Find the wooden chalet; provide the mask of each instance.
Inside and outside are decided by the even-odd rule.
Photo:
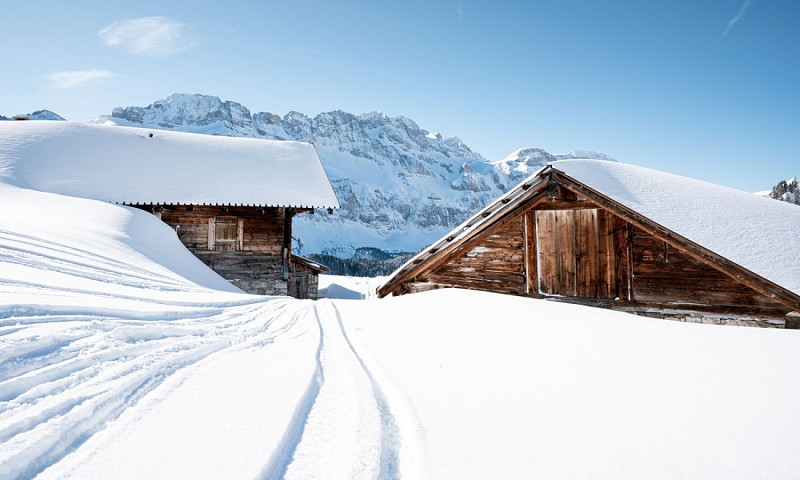
[[[324,266],[292,254],[292,219],[298,214],[312,214],[316,208],[331,213],[339,204],[313,145],[300,142],[238,138],[73,122],[8,122],[3,133],[27,138],[23,161],[16,167],[30,188],[56,193],[126,205],[152,212],[175,231],[177,238],[198,258],[227,280],[249,293],[271,295],[289,295],[300,298],[317,298],[318,273],[327,270]]]
[[[318,275],[328,270],[326,266],[292,254],[292,218],[297,214],[311,210],[306,208],[222,205],[132,204],[134,207],[150,211],[175,230],[180,241],[199,259],[224,278],[246,292],[264,295],[286,295],[301,299],[316,299],[318,290]]]
[[[689,315],[699,318],[713,318],[715,322],[781,326],[789,313],[789,324],[800,308],[800,207],[719,186],[621,163],[571,159],[548,165],[402,266],[377,289],[378,296],[397,295],[446,287],[455,287],[588,304],[658,316]]]
[[[325,266],[296,255],[292,254],[292,220],[296,214],[312,214],[315,208],[326,209],[338,208],[338,203],[313,145],[300,143],[233,138],[210,137],[203,139],[213,151],[222,148],[209,162],[208,172],[193,176],[199,193],[192,194],[192,188],[181,186],[166,194],[152,193],[153,197],[164,201],[140,201],[143,197],[135,192],[120,203],[149,211],[175,230],[180,241],[198,258],[221,276],[248,293],[267,295],[286,295],[302,299],[317,299],[318,275],[328,270]],[[202,169],[195,148],[181,153],[181,159],[171,158],[173,169],[176,163],[187,169]],[[188,190],[185,196],[179,198],[175,191]],[[186,175],[179,175],[174,180],[179,181]],[[248,148],[238,148],[245,142]],[[192,197],[203,201],[194,203]],[[163,137],[163,132],[153,134]]]

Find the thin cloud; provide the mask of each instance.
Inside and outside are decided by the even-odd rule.
[[[118,47],[137,55],[162,57],[175,54],[188,49],[189,43],[185,34],[185,25],[168,18],[155,16],[135,18],[119,21],[105,27],[98,32],[98,36],[109,46]]]
[[[463,22],[464,18],[463,8],[462,4],[458,4],[457,7],[457,15],[459,22]]]
[[[723,33],[723,36],[726,36],[733,27],[737,23],[742,19],[746,12],[749,7],[751,6],[752,0],[744,0],[737,13],[728,23]]]
[[[88,83],[97,80],[113,77],[115,74],[109,71],[100,69],[89,69],[91,70],[68,71],[56,72],[49,74],[44,77],[47,82],[52,86],[58,88],[74,88]]]

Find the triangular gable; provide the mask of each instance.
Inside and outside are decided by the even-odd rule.
[[[556,162],[533,175],[430,247],[424,250],[391,275],[378,289],[379,296],[402,293],[403,284],[426,278],[433,271],[479,244],[486,235],[536,202],[546,199],[552,201],[563,195],[570,195],[588,200],[642,230],[715,270],[721,272],[730,279],[794,310],[800,309],[800,296],[782,286],[751,271],[723,256],[657,223],[629,207],[590,187],[556,168],[560,162]],[[530,277],[536,274],[529,271],[525,274]]]

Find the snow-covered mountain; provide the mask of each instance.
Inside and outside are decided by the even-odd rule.
[[[28,120],[51,120],[64,121],[65,119],[59,115],[49,110],[38,110],[31,113],[16,115],[14,117],[23,117]],[[0,121],[7,120],[12,120],[13,118],[6,117],[0,114]]]
[[[550,162],[568,159],[593,159],[611,161],[616,161],[604,154],[590,150],[577,150],[569,152],[565,154],[551,154],[540,148],[523,148],[517,150],[504,159],[499,161],[492,162],[496,169],[502,172],[516,183],[522,180],[535,172],[543,166]]]
[[[422,129],[412,120],[403,116],[392,117],[376,112],[356,115],[339,110],[322,113],[313,117],[292,111],[282,117],[268,112],[251,113],[246,107],[238,103],[204,95],[173,94],[146,107],[115,108],[110,116],[100,116],[94,122],[212,134],[310,142],[314,144],[330,178],[342,208],[332,216],[319,211],[314,215],[303,215],[296,218],[295,229],[301,253],[325,252],[348,258],[358,247],[375,247],[388,251],[416,251],[441,236],[526,176],[550,161],[565,158],[610,158],[594,151],[577,151],[562,155],[553,155],[540,149],[520,149],[501,161],[490,163],[457,137],[443,138],[440,134]]]
[[[787,180],[779,182],[768,194],[770,198],[779,200],[798,205],[800,205],[800,186],[796,177],[794,177]]]

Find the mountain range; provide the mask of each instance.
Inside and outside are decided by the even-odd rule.
[[[330,215],[321,212],[296,217],[294,229],[299,254],[324,253],[344,258],[351,257],[364,246],[391,252],[415,252],[446,233],[522,179],[551,161],[567,158],[590,158],[613,160],[604,154],[585,150],[555,155],[538,148],[519,149],[500,161],[488,161],[456,137],[444,138],[440,134],[422,129],[412,120],[403,116],[392,117],[376,112],[357,115],[339,110],[319,114],[313,117],[293,111],[281,116],[266,112],[252,113],[242,104],[205,95],[174,94],[145,107],[114,108],[111,114],[98,117],[94,122],[210,134],[310,142],[314,144],[341,204],[341,209]]]
[[[323,211],[296,216],[294,227],[296,253],[325,255],[342,258],[386,260],[385,255],[415,252],[439,238],[514,185],[549,162],[569,158],[588,158],[615,161],[607,155],[589,150],[578,150],[563,154],[552,154],[540,148],[521,148],[501,160],[489,161],[456,137],[445,138],[441,135],[421,128],[411,119],[401,116],[392,117],[376,112],[357,115],[339,110],[319,114],[313,117],[293,111],[281,116],[267,112],[252,113],[239,103],[201,94],[173,94],[144,107],[134,106],[114,108],[111,114],[98,116],[93,122],[157,129],[164,129],[207,134],[309,142],[314,144],[342,207],[331,216]],[[800,191],[796,178],[778,183],[769,195],[773,198],[800,204]],[[50,110],[40,110],[23,116],[32,119],[64,120]]]
[[[0,121],[7,120],[5,121],[17,119],[26,120],[51,120],[64,121],[65,119],[59,115],[49,110],[38,110],[31,113],[16,115],[12,117],[6,117],[0,114]]]

